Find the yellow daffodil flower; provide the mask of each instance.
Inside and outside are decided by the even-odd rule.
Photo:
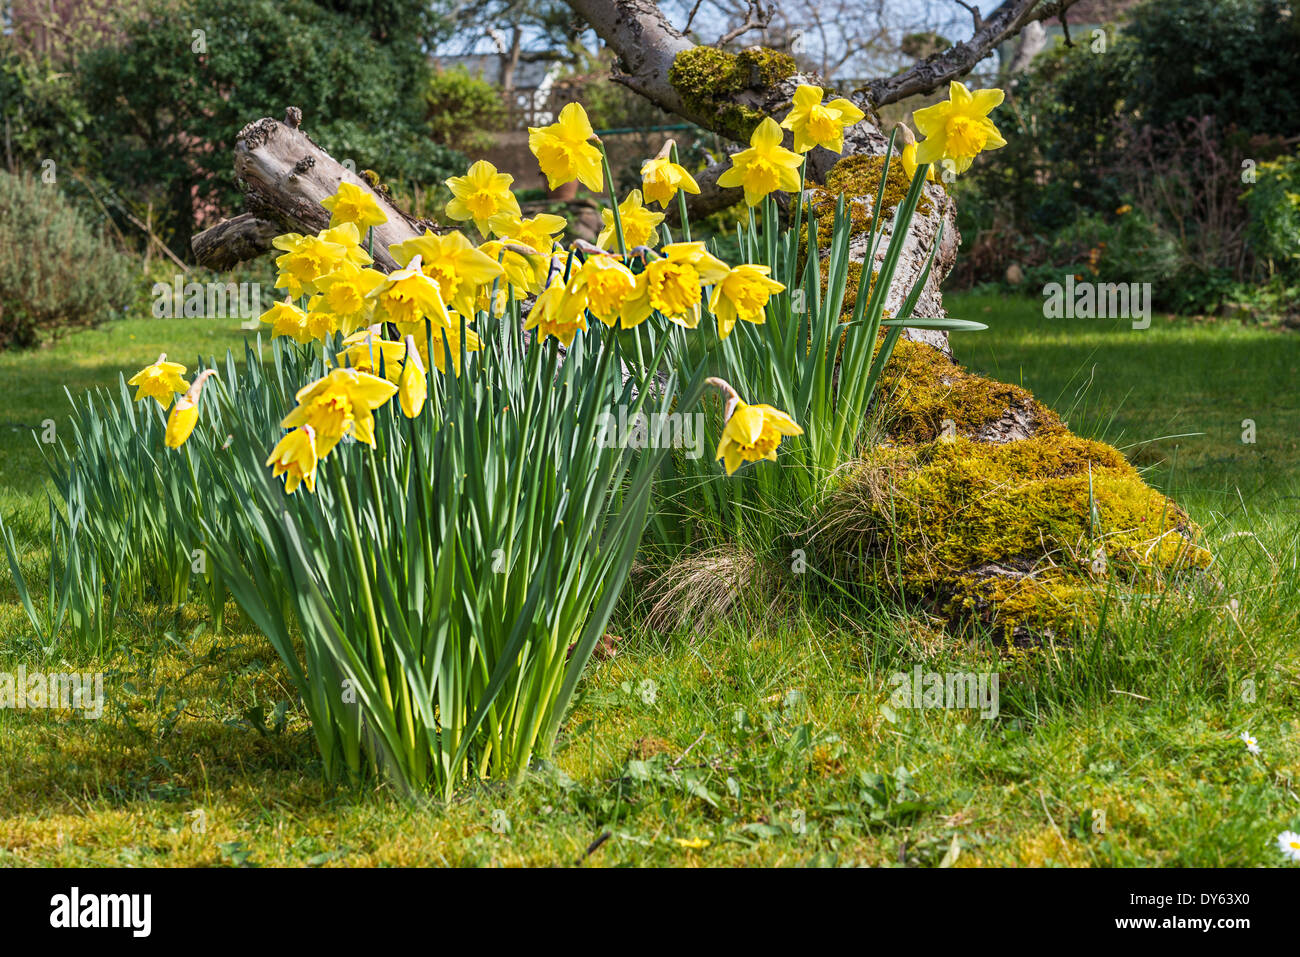
[[[387,223],[387,217],[370,191],[351,183],[341,182],[335,194],[321,201],[321,205],[332,214],[328,226],[333,227],[346,223],[353,223],[361,230]]]
[[[489,235],[489,221],[495,216],[503,212],[518,216],[522,214],[517,199],[510,189],[513,179],[512,175],[498,172],[494,165],[484,160],[479,160],[472,164],[465,176],[449,178],[446,183],[454,195],[446,208],[447,215],[454,220],[473,220],[480,233],[485,237]]]
[[[550,265],[550,257],[540,252],[531,252],[535,247],[521,245],[501,240],[490,240],[480,245],[479,250],[502,266],[510,295],[516,299],[540,292],[546,280]]]
[[[900,152],[899,159],[909,182],[915,177],[919,164],[917,160],[917,144],[913,142],[905,145]],[[928,166],[926,177],[927,182],[936,182],[935,166]]]
[[[275,446],[264,465],[273,466],[273,477],[285,476],[285,493],[292,494],[300,483],[305,483],[309,492],[314,492],[318,459],[315,446],[315,434],[311,425],[304,425],[285,434]]]
[[[287,336],[300,343],[308,343],[316,338],[308,324],[307,315],[287,297],[282,301],[278,301],[259,317],[261,322],[270,324],[272,337]]]
[[[667,156],[660,156],[645,161],[641,168],[643,194],[647,203],[657,202],[665,209],[679,189],[692,194],[697,194],[701,191],[693,177],[680,165],[671,161]]]
[[[1005,146],[1006,142],[987,115],[1004,100],[1003,90],[991,89],[971,91],[958,81],[951,81],[949,100],[915,111],[913,119],[917,128],[926,138],[917,148],[916,163],[940,164],[949,159],[957,173],[965,172],[980,152]]]
[[[552,214],[542,213],[525,220],[511,214],[499,214],[493,218],[489,225],[493,234],[500,239],[529,247],[544,255],[549,256],[557,241],[556,234],[561,233],[568,225],[564,217]]]
[[[552,189],[576,179],[594,193],[603,192],[603,173],[601,155],[598,148],[590,142],[595,134],[584,108],[579,103],[570,103],[563,107],[556,122],[545,127],[529,128],[529,148],[535,156]]]
[[[657,226],[666,218],[663,212],[654,212],[643,204],[642,195],[640,189],[634,189],[623,202],[619,204],[619,210],[625,244],[627,249],[633,249],[639,246],[653,246],[657,238]],[[614,218],[611,210],[601,209],[601,216],[605,227],[598,236],[597,245],[603,249],[613,249],[617,241]]]
[[[154,398],[164,410],[169,407],[175,394],[185,392],[189,387],[183,378],[186,368],[183,364],[166,361],[166,353],[162,353],[156,362],[140,370],[127,381],[127,385],[137,387],[135,401],[139,402],[146,398]]]
[[[400,407],[407,418],[414,418],[419,415],[427,398],[427,385],[425,368],[420,359],[418,348],[415,344],[413,336],[406,336],[402,345],[405,352],[397,382]]]
[[[619,319],[620,311],[636,289],[636,278],[629,268],[614,257],[592,255],[577,269],[572,272],[564,293],[565,297],[571,301],[563,304],[562,309],[566,314],[583,304],[595,317],[608,326],[613,326]]]
[[[344,245],[313,236],[290,233],[276,237],[273,241],[273,246],[284,251],[284,255],[277,257],[276,264],[280,272],[274,287],[285,289],[292,298],[316,293],[316,279],[335,271],[348,258],[348,250]]]
[[[305,316],[305,329],[311,341],[323,340],[332,334],[341,330],[343,323],[339,316],[329,310],[321,295],[317,294],[308,302],[308,306]]]
[[[710,308],[716,319],[720,338],[724,339],[729,335],[738,319],[757,324],[765,322],[765,308],[771,295],[786,288],[783,284],[769,278],[770,269],[766,266],[745,264],[731,269],[726,277],[715,286],[710,302]]]
[[[746,203],[752,207],[773,190],[798,191],[800,183],[798,168],[803,161],[802,156],[781,146],[782,134],[777,122],[768,116],[760,123],[751,136],[750,147],[731,156],[733,165],[718,177],[718,185],[726,188],[743,187]]]
[[[671,321],[686,328],[695,328],[699,323],[701,311],[701,287],[719,282],[727,276],[730,267],[707,252],[703,242],[682,242],[665,245],[662,250],[663,257],[649,262],[643,272],[636,276],[636,286],[622,313],[622,328],[631,328],[641,323],[656,309]]]
[[[317,280],[319,295],[308,304],[309,311],[326,311],[337,317],[340,328],[347,334],[367,324],[374,307],[374,300],[367,298],[370,292],[386,280],[384,274],[375,269],[359,267],[349,262],[342,265],[334,272]]]
[[[167,420],[164,439],[164,444],[170,448],[178,448],[187,441],[196,426],[198,418],[198,405],[203,386],[206,379],[216,374],[214,370],[208,369],[198,375],[186,393],[177,400]]]
[[[843,130],[861,121],[866,114],[847,99],[839,98],[823,104],[823,89],[801,84],[795,91],[792,108],[779,126],[792,131],[795,151],[804,154],[819,145],[836,153],[843,152]]]
[[[343,350],[336,355],[336,360],[339,364],[359,371],[386,378],[396,383],[407,352],[404,343],[385,340],[369,329],[364,329],[347,336],[343,342]]]
[[[355,223],[344,223],[322,231],[318,234],[318,238],[324,242],[337,244],[344,248],[346,261],[358,266],[370,266],[374,260],[361,244],[361,235]]]
[[[477,289],[503,274],[503,268],[493,257],[478,249],[458,230],[439,237],[427,228],[423,235],[391,246],[390,252],[399,265],[406,266],[417,255],[421,257],[421,272],[436,282],[444,303],[469,319],[474,318]]]
[[[346,433],[350,432],[356,440],[374,446],[373,411],[387,402],[397,391],[397,386],[381,378],[349,368],[336,368],[323,377],[303,387],[296,395],[297,406],[282,420],[282,427],[291,429],[308,424],[315,431],[317,457],[325,458]]]
[[[733,474],[743,461],[776,460],[776,451],[783,436],[803,434],[803,430],[785,413],[769,405],[749,405],[740,400],[729,403],[732,410],[726,422],[716,455],[717,459],[723,460],[728,475]]]
[[[427,326],[423,323],[396,325],[400,334],[414,340],[423,365],[427,369],[431,361],[439,373],[446,374],[446,354],[450,352],[455,373],[458,377],[462,371],[461,352],[461,325],[453,316],[453,324],[447,327],[434,324]],[[465,328],[464,348],[466,353],[481,351],[482,341],[472,329]],[[432,347],[432,355],[430,355],[430,338]]]
[[[580,296],[565,296],[565,288],[560,282],[554,282],[540,293],[529,313],[524,327],[525,331],[537,329],[542,336],[555,336],[567,349],[571,344],[578,330],[586,330],[585,304]]]
[[[452,323],[437,283],[424,273],[420,256],[415,254],[409,261],[406,267],[390,274],[366,296],[376,302],[376,320],[410,324],[426,320],[437,326],[450,327]]]

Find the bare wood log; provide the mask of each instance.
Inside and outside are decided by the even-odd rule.
[[[259,218],[250,213],[244,213],[230,219],[225,219],[216,225],[195,235],[192,239],[192,248],[199,265],[218,271],[229,270],[241,262],[255,258],[271,250],[273,238],[283,231],[279,224],[269,220]]]
[[[286,232],[315,233],[328,226],[330,215],[320,202],[336,192],[341,182],[349,182],[372,194],[389,221],[375,229],[373,254],[377,268],[389,272],[397,265],[388,252],[389,245],[420,235],[427,228],[438,230],[437,223],[418,219],[397,206],[386,190],[335,160],[300,128],[301,110],[289,106],[284,123],[268,117],[250,123],[239,133],[234,150],[234,164],[238,184],[245,197],[247,212],[195,235],[191,245],[199,262],[222,270],[269,251],[273,236]]]

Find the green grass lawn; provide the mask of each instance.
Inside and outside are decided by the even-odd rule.
[[[620,653],[593,663],[554,760],[516,789],[474,789],[449,805],[412,806],[384,789],[331,791],[322,784],[310,731],[273,649],[232,607],[223,633],[212,634],[197,609],[132,608],[118,624],[125,649],[108,662],[65,660],[62,650],[37,648],[6,572],[0,575],[0,669],[103,670],[108,701],[97,722],[54,711],[0,711],[0,865],[638,864],[1121,865],[1156,864],[1248,866],[1283,862],[1270,842],[1282,829],[1300,830],[1300,685],[1300,525],[1296,515],[1300,338],[1276,332],[1160,320],[1144,332],[1083,320],[1044,320],[1037,301],[954,295],[950,312],[991,326],[954,343],[964,365],[1029,387],[1080,432],[1118,444],[1203,525],[1216,561],[1214,581],[1186,597],[1116,608],[1106,636],[1021,659],[1001,659],[988,643],[947,639],[925,618],[817,595],[783,620],[741,618],[704,633],[657,636],[616,620]],[[16,521],[22,550],[43,550],[44,466],[28,430],[67,412],[63,389],[112,384],[164,352],[181,362],[240,342],[235,323],[123,321],[38,352],[0,355],[0,512]],[[891,676],[919,665],[929,671],[998,672],[1001,711],[990,721],[973,711],[890,707]],[[1240,442],[1244,417],[1256,421],[1256,443]],[[1263,754],[1253,758],[1237,736],[1256,735]]]

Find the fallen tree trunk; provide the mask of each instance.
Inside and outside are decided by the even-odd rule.
[[[246,212],[195,235],[191,244],[199,264],[221,270],[270,251],[272,238],[285,232],[316,233],[328,226],[330,215],[320,202],[335,193],[343,181],[371,192],[389,220],[375,229],[373,254],[377,268],[390,272],[397,265],[387,251],[390,245],[419,235],[427,228],[438,230],[437,224],[413,216],[396,206],[386,189],[335,160],[300,128],[302,113],[297,107],[289,107],[283,122],[267,117],[246,125],[237,138],[233,156],[237,182],[245,197]]]

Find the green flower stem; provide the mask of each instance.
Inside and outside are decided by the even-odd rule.
[[[366,612],[377,682],[383,695],[385,706],[391,716],[393,712],[393,701],[370,581],[370,575],[362,545],[351,498],[346,481],[337,469],[332,472],[336,478],[335,482],[343,500],[343,507],[362,589],[363,604]]]
[[[792,234],[797,247],[798,239],[802,222],[802,217],[808,160],[807,154],[805,152],[800,169],[800,188],[795,200],[795,214]],[[786,283],[787,287],[792,286],[797,270],[797,255],[791,258],[791,272]]]
[[[677,200],[682,233],[682,241],[691,242],[691,233],[684,190],[677,189]],[[680,165],[677,148],[675,140],[670,148],[672,164]]]
[[[603,142],[597,140],[602,160],[603,170],[607,185],[607,189],[611,200],[613,219],[620,256],[626,258],[627,252],[618,201],[615,190],[615,184],[608,158]]]

